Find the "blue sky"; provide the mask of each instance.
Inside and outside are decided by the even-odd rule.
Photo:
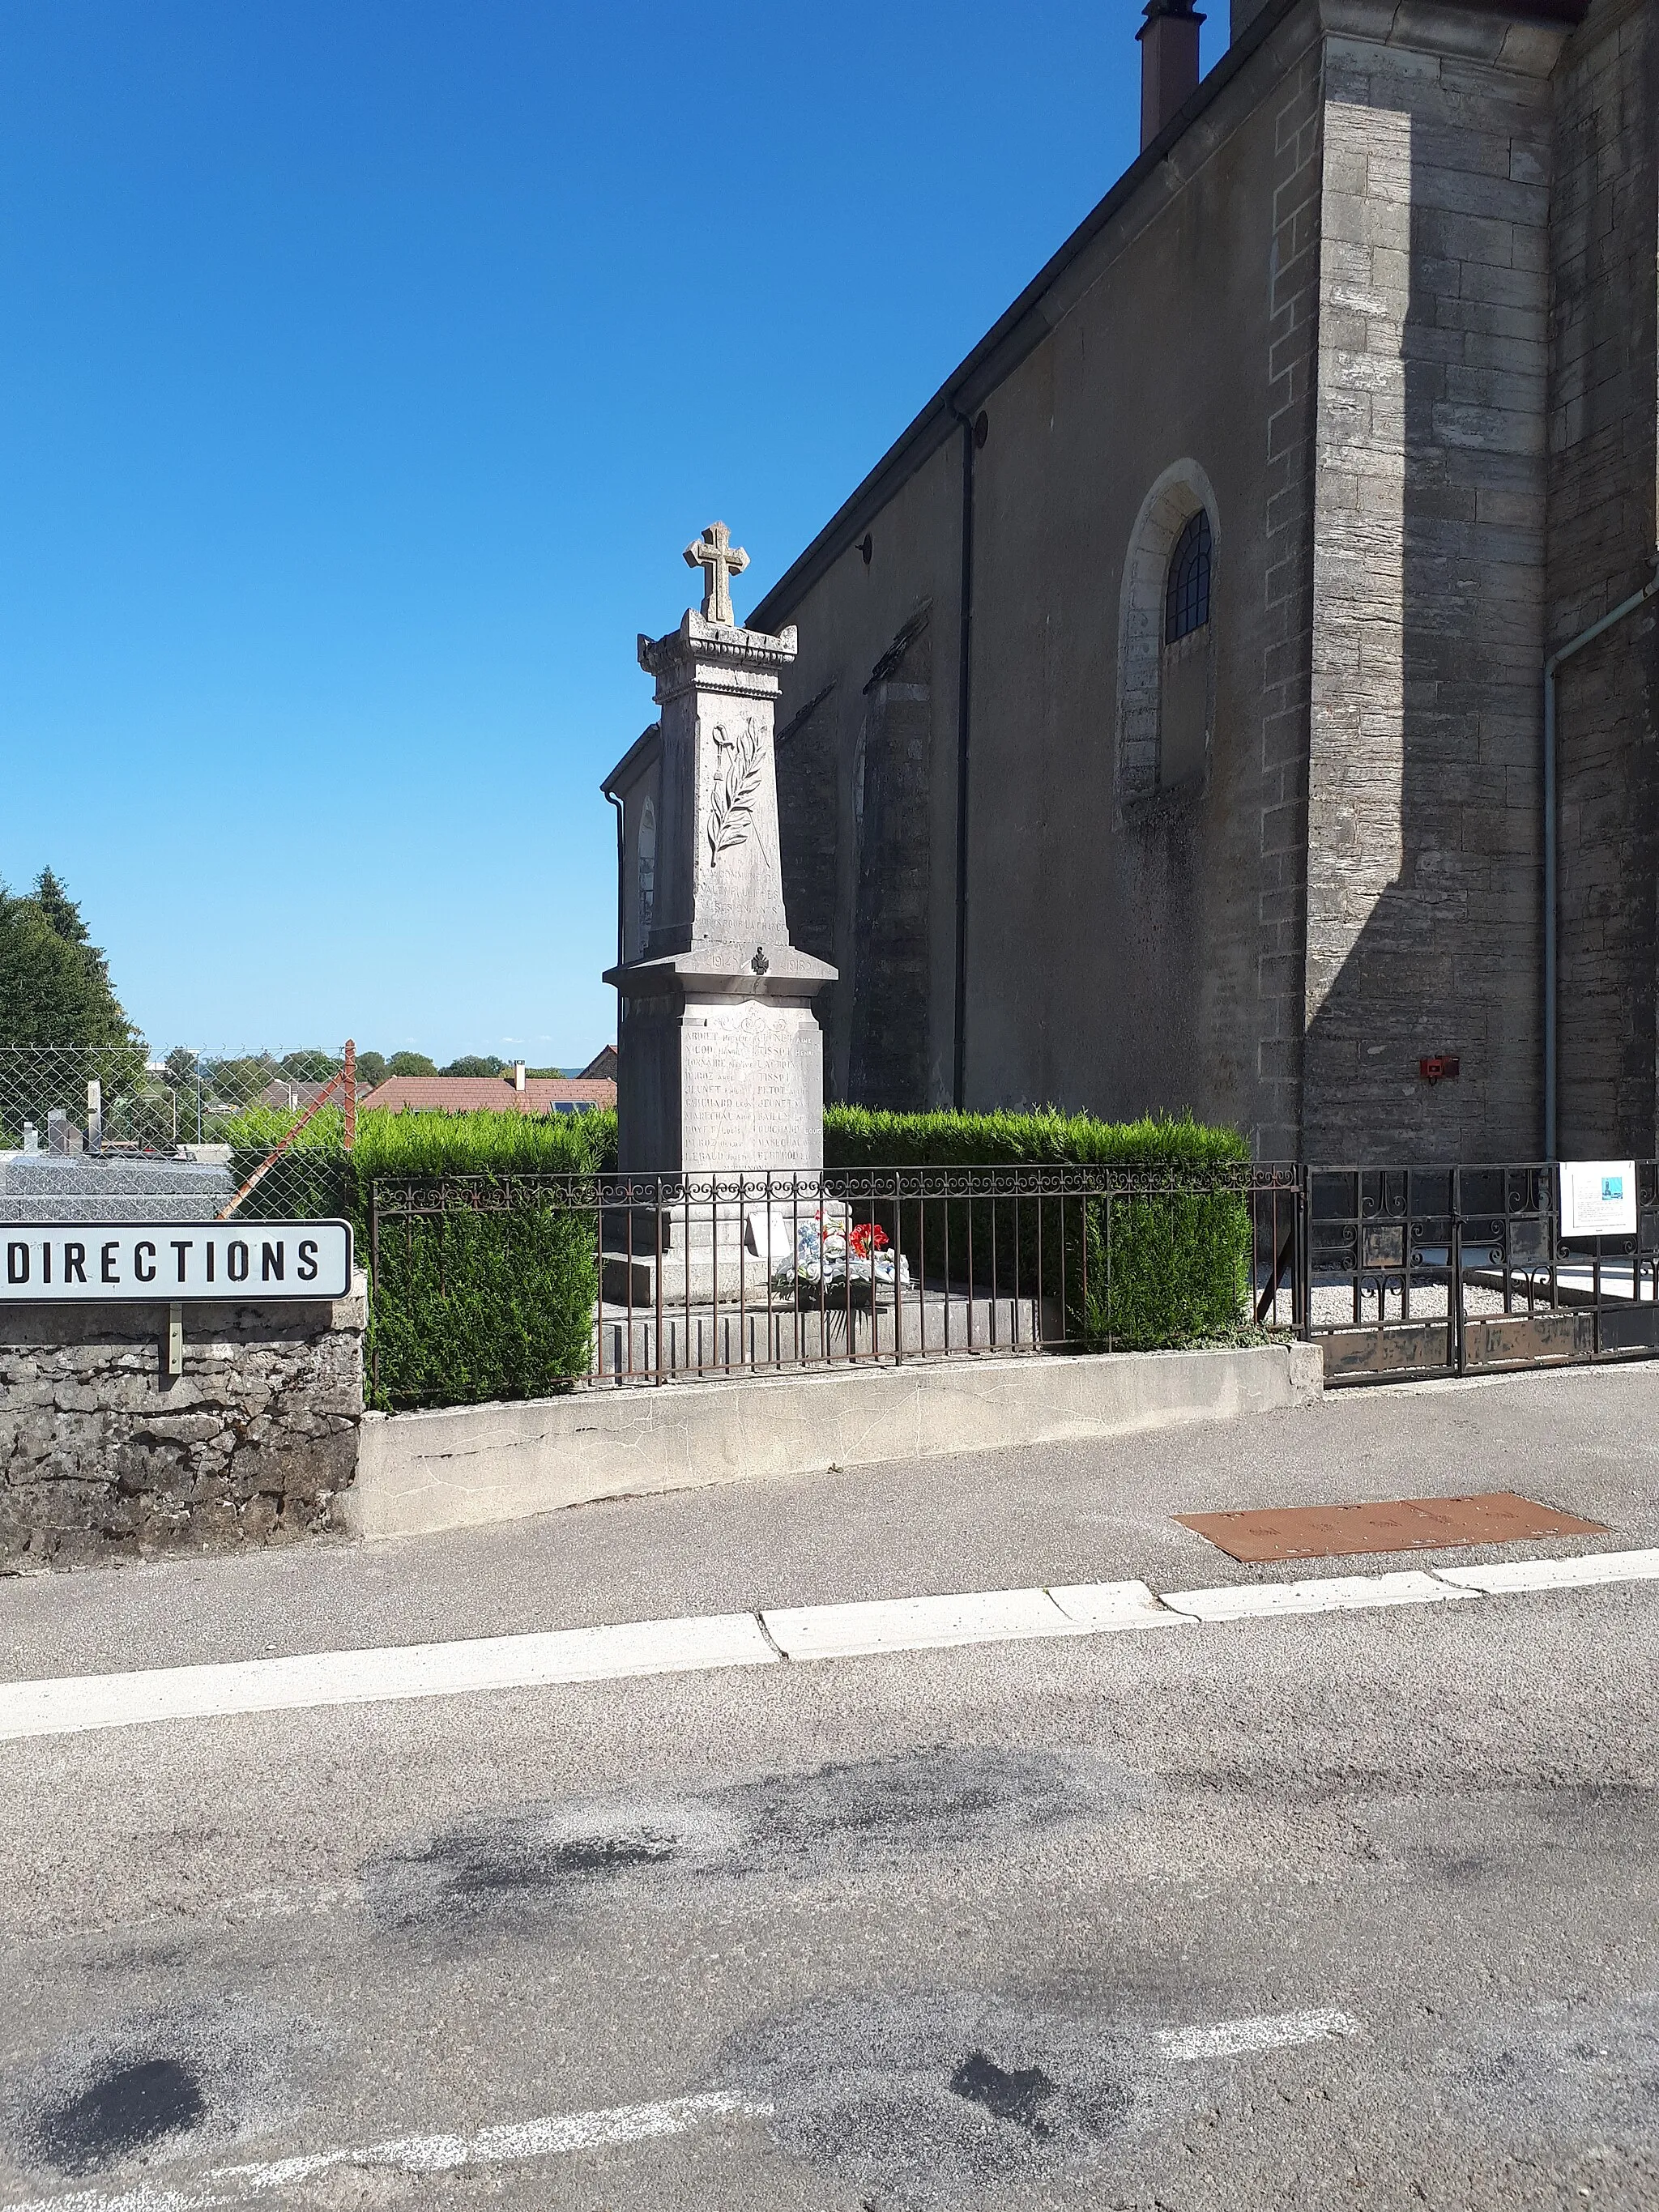
[[[402,0],[9,0],[0,73],[0,876],[19,889],[49,860],[79,898],[128,1008],[155,1048],[336,1042],[580,1062],[613,1035],[614,830],[598,781],[652,716],[635,633],[672,628],[694,588],[679,550],[704,522],[724,516],[753,559],[736,592],[739,615],[761,595],[1135,152],[1139,11],[1124,0],[781,8]],[[1225,38],[1220,10],[1205,31],[1206,67]]]

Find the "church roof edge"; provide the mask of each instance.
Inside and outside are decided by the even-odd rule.
[[[633,782],[638,771],[645,763],[650,753],[660,745],[661,724],[658,721],[649,725],[634,742],[601,784],[601,794],[609,798],[618,793],[623,786]]]
[[[1156,138],[1150,142],[961,363],[828,522],[750,612],[748,622],[769,632],[855,539],[885,504],[957,430],[962,415],[970,415],[1041,342],[1053,326],[1041,313],[1042,301],[1071,265],[1156,173],[1178,141],[1304,0],[1268,0]],[[1590,0],[1451,0],[1474,14],[1577,24],[1587,14]]]

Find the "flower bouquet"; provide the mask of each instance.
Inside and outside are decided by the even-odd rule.
[[[851,1304],[855,1307],[891,1306],[899,1290],[910,1288],[911,1279],[905,1256],[891,1249],[889,1235],[878,1224],[869,1220],[852,1226],[819,1212],[800,1222],[793,1255],[787,1255],[772,1278],[775,1290],[802,1304]]]

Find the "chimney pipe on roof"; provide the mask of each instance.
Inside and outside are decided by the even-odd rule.
[[[520,1060],[514,1064],[514,1079],[515,1092],[523,1093],[526,1087],[526,1064]]]
[[[1142,46],[1141,145],[1143,149],[1156,139],[1199,84],[1199,28],[1205,18],[1192,7],[1190,0],[1146,0],[1144,24],[1136,35]]]

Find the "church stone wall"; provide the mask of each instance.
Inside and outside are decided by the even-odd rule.
[[[968,403],[989,433],[976,455],[967,933],[966,1097],[969,1106],[1046,1102],[1121,1116],[1165,1107],[1238,1123],[1269,1153],[1294,1149],[1299,1070],[1310,484],[1310,355],[1317,292],[1318,24],[1310,4],[1282,14],[1265,44],[1061,280],[1047,339]],[[872,516],[868,564],[856,538],[788,606],[768,601],[768,620],[798,623],[801,649],[780,707],[780,799],[792,933],[842,971],[826,1018],[832,1091],[898,1105],[949,1101],[954,1042],[957,706],[963,434],[955,430]],[[1116,788],[1120,590],[1138,513],[1160,473],[1185,460],[1214,489],[1213,716],[1204,773],[1158,804],[1126,810]],[[892,666],[886,659],[925,610],[927,625]],[[926,1006],[926,1060],[916,1048],[916,1008]]]
[[[1243,1127],[1268,1152],[1292,1144],[1301,959],[1297,820],[1307,726],[1297,676],[1298,502],[1308,498],[1297,368],[1296,298],[1307,286],[1316,233],[1309,173],[1318,125],[1312,11],[1287,17],[1072,275],[1051,335],[988,398],[975,560],[973,817],[969,866],[968,1088],[970,1104],[1049,1101],[1115,1117],[1182,1108]],[[1183,461],[1212,489],[1214,706],[1209,756],[1201,777],[1129,805],[1115,784],[1122,574],[1149,488]],[[1282,626],[1271,733],[1263,715],[1264,626],[1270,607]],[[1279,1058],[1261,1053],[1262,1036],[1289,1031]]]
[[[905,1109],[950,1103],[954,1046],[955,814],[961,492],[960,436],[945,441],[872,521],[868,562],[854,541],[799,600],[775,618],[799,625],[799,658],[785,678],[778,714],[777,772],[786,905],[793,941],[838,967],[840,978],[817,1002],[825,1038],[829,1095]]]
[[[1476,5],[1269,0],[1181,137],[1140,167],[956,392],[989,431],[976,459],[967,918],[966,1098],[972,1106],[1048,1101],[1115,1115],[1182,1106],[1246,1128],[1262,1155],[1528,1158],[1542,1136],[1541,665],[1546,651],[1638,584],[1656,533],[1656,0],[1596,0],[1578,33]],[[911,1104],[920,1073],[893,1046],[925,995],[927,1097],[950,1096],[954,977],[956,682],[962,438],[947,426],[923,465],[866,506],[833,565],[772,617],[799,623],[802,650],[782,715],[812,710],[780,753],[793,889],[844,975],[830,1021],[835,1087]],[[1562,1140],[1577,1151],[1656,1147],[1659,617],[1647,614],[1563,672]],[[1213,721],[1202,775],[1126,804],[1116,778],[1120,591],[1136,518],[1161,475],[1180,470],[1214,488]],[[914,697],[869,690],[877,665],[926,608],[928,669]],[[926,869],[881,872],[927,821]],[[1455,1054],[1459,1078],[1428,1085],[1420,1061]]]
[[[1547,74],[1561,34],[1468,11],[1424,11],[1407,45],[1384,44],[1395,11],[1355,0],[1326,49],[1309,825],[1304,1140],[1309,1158],[1524,1158],[1540,1144],[1540,787],[1552,93]],[[1423,1057],[1457,1054],[1460,1079],[1431,1086],[1419,1074]]]
[[[1316,455],[1314,431],[1319,328],[1324,56],[1316,46],[1279,87],[1274,115],[1275,167],[1269,326],[1261,723],[1262,775],[1258,888],[1258,1155],[1268,1158],[1294,1159],[1300,1153],[1308,846],[1308,805]]]
[[[930,610],[922,610],[901,634],[863,689],[864,710],[854,772],[859,871],[855,911],[855,955],[858,979],[853,1009],[847,1095],[855,1104],[921,1106],[929,1103],[929,897],[931,878],[932,667],[933,643]]]
[[[1548,634],[1553,647],[1573,636],[1647,580],[1656,524],[1656,269],[1659,267],[1659,197],[1656,191],[1659,35],[1653,0],[1599,0],[1564,55],[1558,76],[1552,297],[1553,363],[1550,401]],[[1656,1152],[1656,872],[1659,864],[1659,618],[1650,607],[1563,665],[1558,683],[1558,738],[1561,795],[1559,1139],[1567,1154]]]

